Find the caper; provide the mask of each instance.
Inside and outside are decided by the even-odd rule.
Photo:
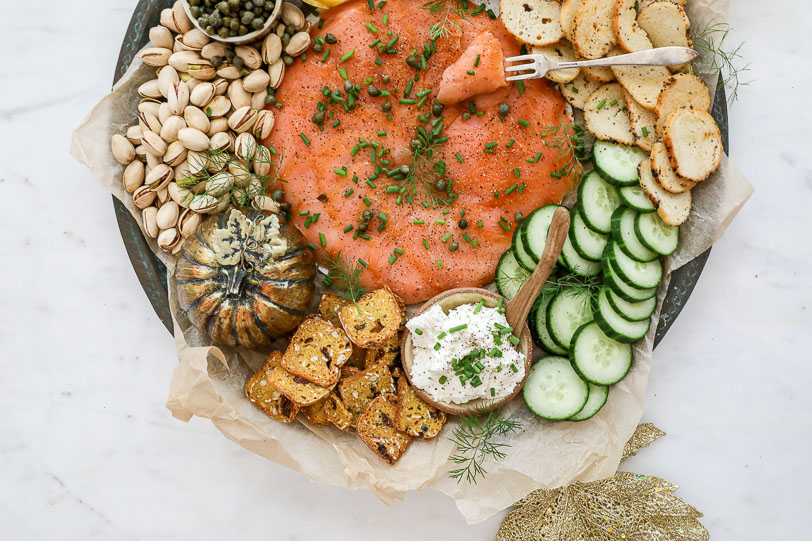
[[[353,90],[354,86],[352,82],[348,80],[347,79],[344,83],[343,87],[345,92],[349,93]]]
[[[216,4],[216,8],[222,13],[226,13],[230,12],[230,7],[227,1],[221,1]]]
[[[289,211],[291,208],[291,204],[288,202],[284,202],[279,205],[280,210],[284,211],[285,212]]]
[[[401,166],[400,169],[401,174],[406,175],[407,175],[410,173],[410,169],[411,170],[409,165],[408,165],[405,164]]]
[[[189,2],[190,6],[195,7],[199,7],[201,2],[200,0],[189,0]]]
[[[452,242],[449,246],[449,248],[448,248],[450,252],[454,252],[458,250],[459,248],[459,244],[456,242]]]
[[[439,117],[442,113],[444,109],[444,105],[442,103],[435,101],[432,107],[431,111],[433,116],[435,117]]]
[[[210,35],[214,34],[214,29],[211,25],[207,25],[205,26],[204,27],[204,32]]]
[[[407,65],[415,69],[419,68],[421,64],[420,60],[419,59],[416,55],[411,55],[407,57],[406,61]]]
[[[232,18],[231,22],[229,26],[231,31],[236,33],[237,32],[238,32],[241,25],[240,26],[240,21],[236,18]]]
[[[362,212],[362,219],[371,220],[374,216],[373,212],[371,210],[367,209]]]
[[[227,27],[223,26],[218,29],[217,33],[219,37],[224,38],[224,39],[229,37],[231,32]]]
[[[228,0],[228,3],[231,9],[235,11],[239,9],[240,5],[240,0]]]
[[[194,18],[199,18],[202,12],[200,7],[196,6],[192,6],[191,8],[190,6],[190,12]]]
[[[383,74],[382,79],[384,83],[389,83],[391,79],[389,75],[384,75]]]
[[[265,23],[264,24],[264,20],[260,17],[257,17],[252,21],[251,26],[254,30],[259,30],[263,28]]]
[[[358,225],[357,230],[362,233],[363,233],[367,231],[368,229],[368,223],[366,222],[362,222]]]
[[[413,150],[417,150],[421,145],[421,142],[417,139],[412,139],[410,145],[411,143],[411,147]]]
[[[312,47],[313,52],[320,53],[323,51],[323,46],[319,43],[315,43]]]
[[[287,67],[291,66],[294,62],[294,58],[287,54],[283,54],[282,57],[283,62]]]
[[[376,49],[378,53],[378,54],[383,55],[386,51],[386,44],[382,42],[381,42],[376,45]]]
[[[244,59],[242,58],[243,57],[235,56],[232,61],[233,65],[239,69],[242,69],[245,65]]]
[[[464,120],[468,120],[472,117],[471,116],[470,112],[466,111],[462,114],[463,121]]]
[[[248,33],[248,27],[245,25],[241,24],[238,30],[238,32],[240,35],[244,35]]]
[[[516,223],[517,223],[521,222],[524,218],[523,213],[520,211],[516,211],[514,214],[514,219]]]
[[[226,61],[225,57],[221,56],[214,56],[212,57],[211,57],[210,61],[213,67],[217,69],[218,68]]]
[[[442,192],[446,191],[447,187],[447,182],[443,179],[440,180],[436,182],[436,190]]]
[[[499,115],[503,116],[507,115],[510,111],[510,108],[508,104],[504,103],[500,104],[498,109]]]
[[[371,84],[367,87],[367,91],[370,96],[375,97],[381,96],[380,95],[381,91],[376,87]]]
[[[327,195],[323,193],[317,196],[317,200],[323,203],[327,203],[328,201],[329,200]]]
[[[319,125],[323,123],[325,119],[325,113],[322,111],[320,111],[313,115],[312,120],[315,124]]]
[[[267,95],[264,100],[265,105],[273,105],[275,104],[277,100],[276,100],[275,96],[271,95]]]
[[[337,40],[336,36],[330,33],[329,33],[325,35],[324,39],[326,43],[331,44],[336,44]]]
[[[392,110],[392,106],[391,102],[386,101],[382,106],[382,111],[386,113],[390,112]]]
[[[286,47],[290,42],[291,38],[290,34],[286,33],[285,33],[281,36],[281,40],[283,47]]]
[[[212,27],[219,28],[222,24],[222,16],[218,10],[214,10],[209,17],[209,21]]]
[[[459,220],[458,225],[460,229],[466,229],[468,226],[469,225],[467,220],[464,218],[463,218]]]
[[[272,12],[275,6],[274,2],[271,0],[266,0],[264,4],[264,9],[269,12]]]
[[[251,23],[255,17],[255,15],[251,12],[247,11],[243,11],[241,14],[241,22],[243,25],[247,25]]]
[[[283,190],[279,189],[272,191],[271,197],[274,201],[278,202],[282,200],[284,194]]]
[[[240,75],[241,77],[245,77],[251,74],[252,71],[248,68],[246,67],[244,67],[240,69]]]
[[[229,62],[233,61],[232,60],[235,56],[236,55],[233,49],[227,47],[224,51],[224,55]]]

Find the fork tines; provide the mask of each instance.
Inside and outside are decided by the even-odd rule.
[[[510,76],[505,79],[508,81],[512,81],[536,78],[540,77],[538,66],[538,55],[529,54],[506,58],[504,62],[512,62],[531,61],[528,63],[517,65],[506,66],[505,71],[510,72],[525,71],[530,73],[526,73]]]

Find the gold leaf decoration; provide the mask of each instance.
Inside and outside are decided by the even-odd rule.
[[[666,433],[658,428],[652,423],[643,423],[638,425],[632,436],[626,444],[623,451],[621,463],[631,456],[636,455],[639,450],[649,446],[656,440],[666,435]]]
[[[618,471],[612,478],[590,483],[578,483],[554,490],[536,490],[516,503],[519,507],[505,517],[496,536],[496,541],[584,541],[588,540],[679,541],[709,540],[709,533],[698,520],[703,514],[674,495],[679,486],[657,477]]]

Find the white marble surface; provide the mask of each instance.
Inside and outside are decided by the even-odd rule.
[[[121,242],[108,194],[99,189],[87,171],[68,156],[71,131],[110,85],[119,45],[136,0],[4,1],[0,23],[0,50],[4,51],[0,81],[0,292],[3,304],[0,325],[0,538],[18,541],[54,539],[110,540],[261,539],[492,539],[502,516],[466,527],[451,500],[436,492],[416,492],[389,509],[368,493],[316,485],[229,442],[207,421],[194,419],[188,425],[171,418],[164,405],[175,356],[173,344],[141,290]],[[809,539],[808,516],[812,478],[812,401],[808,387],[812,372],[812,167],[809,163],[812,74],[797,63],[812,56],[812,12],[791,0],[733,0],[732,39],[747,42],[743,52],[753,64],[752,83],[731,110],[732,158],[756,186],[756,194],[715,248],[692,299],[656,354],[643,417],[670,434],[623,466],[627,469],[661,475],[682,485],[679,494],[706,514],[703,520],[714,540]]]

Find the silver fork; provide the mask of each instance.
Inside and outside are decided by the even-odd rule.
[[[652,49],[609,57],[591,60],[568,62],[555,62],[540,54],[529,54],[506,58],[505,62],[531,61],[531,62],[519,65],[512,65],[505,68],[505,72],[528,71],[532,70],[532,73],[526,73],[507,77],[507,81],[542,78],[550,71],[562,69],[596,66],[640,65],[663,66],[679,65],[693,60],[698,57],[698,53],[690,48],[673,46]]]

